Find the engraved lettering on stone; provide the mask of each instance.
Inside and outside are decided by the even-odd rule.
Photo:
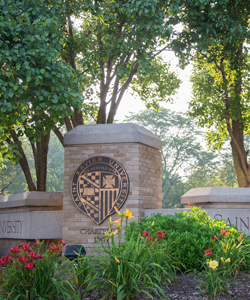
[[[17,233],[22,233],[22,230],[23,220],[14,220],[12,221],[0,221],[0,233],[10,233],[8,234]]]
[[[241,223],[241,227],[240,230],[243,230],[243,225],[242,227],[243,223],[245,227],[249,230],[249,217],[247,217],[247,221],[248,225],[246,225],[246,224],[242,219],[241,217],[240,219]]]

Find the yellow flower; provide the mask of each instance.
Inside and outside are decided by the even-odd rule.
[[[111,227],[113,223],[112,221],[112,218],[110,216],[110,221],[108,223]]]
[[[110,237],[110,235],[111,227],[108,231],[104,232],[104,233],[106,237]]]
[[[131,218],[135,218],[132,216],[132,212],[130,212],[127,208],[125,212],[125,217]]]
[[[213,269],[214,271],[218,266],[218,261],[209,261],[209,267]]]
[[[115,234],[117,233],[117,229],[113,232],[111,232],[111,227],[108,231],[104,232],[105,235],[107,239],[111,237]]]
[[[121,223],[119,223],[116,228],[116,229],[120,229],[121,225]]]
[[[116,262],[120,263],[121,262],[117,259],[116,255],[115,258]]]
[[[230,258],[229,258],[224,261],[226,262],[230,262]]]

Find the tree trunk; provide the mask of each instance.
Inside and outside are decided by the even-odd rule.
[[[48,147],[50,136],[50,130],[49,133],[46,135],[45,136],[41,133],[40,132],[41,141],[36,143],[37,145],[37,190],[40,191],[46,191],[46,185],[47,167],[47,163]]]
[[[241,127],[241,123],[238,121],[232,121],[232,126],[233,134],[235,138],[231,140],[231,145],[234,164],[234,167],[236,174],[239,187],[250,187],[250,172],[249,167],[247,161],[247,153],[244,148],[244,144],[243,131]],[[241,151],[241,153],[239,153],[239,152],[239,147]]]
[[[29,191],[35,191],[37,190],[32,178],[30,171],[30,170],[27,159],[22,147],[19,143],[19,140],[16,133],[14,129],[9,128],[13,141],[12,141],[9,139],[6,140],[9,145],[10,145],[14,142],[18,147],[18,151],[20,155],[21,156],[15,155],[18,157],[19,161],[19,163],[25,176]]]

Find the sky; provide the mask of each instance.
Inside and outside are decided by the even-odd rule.
[[[186,112],[188,108],[188,103],[190,99],[191,95],[191,84],[189,80],[189,76],[191,75],[191,66],[187,66],[184,71],[179,68],[175,68],[178,66],[178,61],[173,52],[168,52],[165,60],[171,61],[171,68],[179,71],[179,77],[182,81],[179,89],[177,94],[173,97],[174,99],[174,103],[162,103],[161,106],[170,109],[174,111],[182,112]],[[126,115],[130,115],[130,112],[137,113],[142,110],[146,109],[144,102],[138,98],[134,98],[127,92],[124,96],[119,107],[115,118],[118,122],[122,122],[125,118]]]

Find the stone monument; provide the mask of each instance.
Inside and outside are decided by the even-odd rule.
[[[69,244],[83,244],[89,252],[92,246],[98,243],[97,239],[105,243],[103,232],[109,229],[108,221],[111,216],[113,221],[119,218],[115,211],[115,207],[123,213],[126,209],[131,211],[136,221],[144,216],[144,208],[161,208],[162,203],[161,170],[161,154],[162,142],[152,132],[132,123],[124,124],[111,124],[79,125],[64,136],[65,156],[63,212],[62,239]]]

